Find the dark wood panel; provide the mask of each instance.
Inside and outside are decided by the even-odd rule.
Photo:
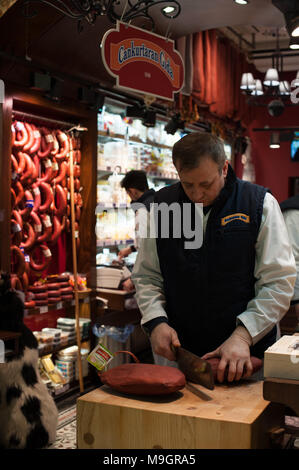
[[[3,119],[2,126],[3,132],[2,137],[0,169],[0,178],[1,183],[0,188],[0,239],[0,269],[4,271],[10,272],[10,224],[11,202],[10,188],[11,174],[10,156],[11,154],[11,125],[12,99],[7,95],[3,105],[3,113],[2,115]]]

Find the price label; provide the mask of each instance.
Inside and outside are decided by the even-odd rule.
[[[63,307],[63,306],[62,302],[58,302],[57,305],[57,309],[62,309]]]

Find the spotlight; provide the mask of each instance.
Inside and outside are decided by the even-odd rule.
[[[173,115],[170,120],[165,126],[165,129],[166,133],[174,135],[175,133],[178,129],[182,129],[183,130],[185,126],[185,121],[182,121],[181,117],[179,113]]]
[[[272,100],[268,105],[268,111],[271,116],[276,117],[280,116],[283,112],[285,107],[283,102],[280,100]]]
[[[154,127],[156,124],[156,114],[154,111],[145,109],[144,111],[144,115],[142,119],[142,124],[147,127]]]
[[[136,104],[138,105],[130,106],[128,106],[126,110],[126,117],[141,118],[145,117],[144,116],[144,108],[140,105]]]
[[[272,133],[270,137],[270,148],[275,149],[280,148],[280,140],[279,133],[277,132],[273,133]]]
[[[51,88],[51,76],[47,74],[43,74],[35,72],[31,74],[31,81],[30,79],[31,84],[30,87],[35,90],[45,91],[49,91]]]
[[[249,0],[234,0],[235,3],[241,5],[247,5],[249,2]]]
[[[161,10],[162,14],[167,17],[170,18],[176,17],[178,15],[179,11],[179,7],[177,6],[169,6],[171,5],[164,7]]]
[[[142,124],[147,127],[154,127],[156,123],[156,115],[155,111],[151,110],[144,106],[138,104],[136,105],[127,107],[126,112],[126,117],[129,117],[138,118],[142,120]]]
[[[51,85],[50,89],[48,93],[46,93],[45,97],[53,101],[58,101],[60,100],[62,95],[63,81],[62,79],[56,78],[51,77]]]
[[[105,96],[99,93],[95,93],[95,98],[94,102],[90,107],[90,109],[93,109],[98,111],[101,112],[104,105],[105,97]]]
[[[93,89],[85,87],[80,87],[78,91],[78,99],[81,103],[86,104],[92,105],[95,101],[95,92]]]

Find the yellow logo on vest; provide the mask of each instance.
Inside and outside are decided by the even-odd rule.
[[[236,220],[239,220],[243,222],[248,223],[250,222],[250,217],[247,215],[243,213],[235,213],[222,218],[221,221],[221,225],[224,226],[229,223]]]

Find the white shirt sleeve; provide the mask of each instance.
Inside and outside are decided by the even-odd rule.
[[[238,319],[242,322],[249,332],[252,338],[254,344],[264,337],[281,319],[288,310],[293,293],[296,276],[296,269],[295,262],[287,231],[279,205],[275,198],[270,193],[266,193],[264,201],[262,219],[256,244],[256,254],[254,274],[256,279],[255,288],[255,297],[248,303],[246,311],[239,315]]]
[[[283,212],[283,214],[287,229],[294,256],[296,264],[297,276],[295,284],[293,300],[299,300],[299,210],[294,209],[290,209]]]
[[[162,276],[156,247],[156,238],[141,238],[139,241],[139,247],[137,256],[132,275],[132,279],[136,289],[136,294],[135,296],[142,316],[141,325],[157,317],[162,316],[168,317],[164,309],[165,305],[165,299]]]

